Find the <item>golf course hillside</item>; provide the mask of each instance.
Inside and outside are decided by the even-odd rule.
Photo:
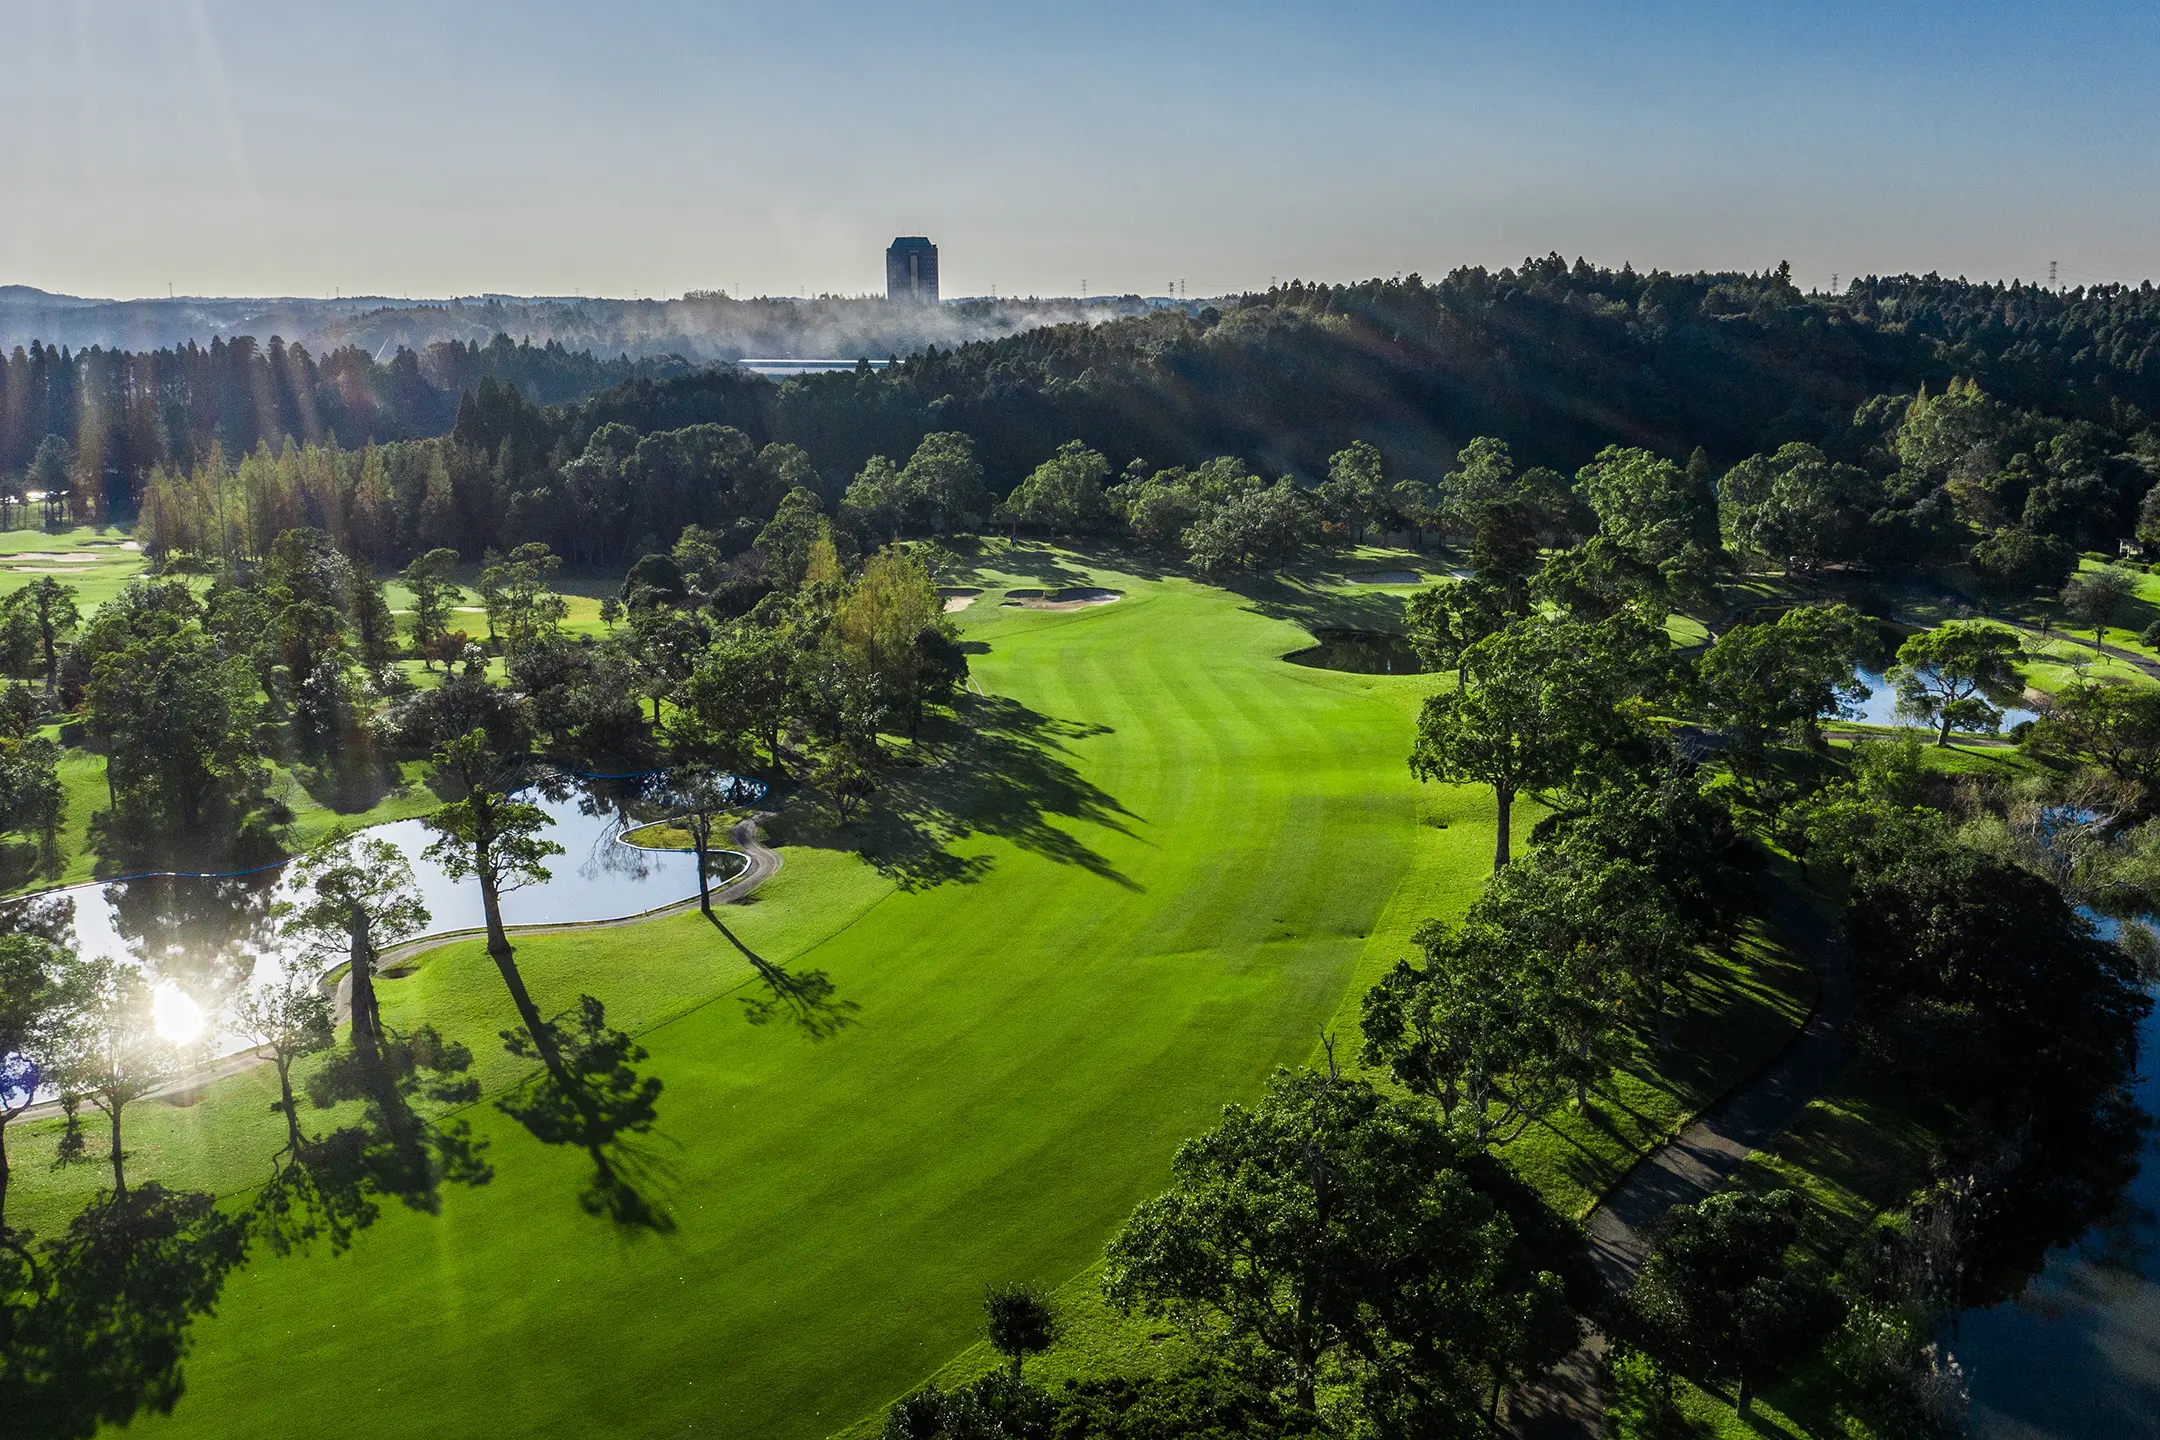
[[[1419,906],[1461,904],[1490,867],[1490,796],[1452,791],[1424,816],[1404,758],[1428,677],[1354,675],[1282,663],[1309,635],[1226,590],[1098,568],[1039,552],[1055,574],[981,572],[985,590],[1088,584],[1121,598],[1062,612],[980,603],[957,616],[979,691],[846,832],[787,808],[776,825],[785,868],[727,923],[767,963],[829,976],[841,1029],[821,1040],[788,1023],[746,1024],[750,968],[696,913],[524,942],[519,959],[550,1012],[590,990],[644,1043],[665,1089],[641,1177],[673,1228],[630,1232],[580,1211],[578,1158],[540,1146],[483,1101],[466,1111],[495,1168],[491,1184],[447,1190],[439,1217],[387,1210],[349,1251],[263,1259],[235,1277],[187,1364],[187,1393],[170,1418],[137,1422],[150,1435],[410,1434],[827,1436],[889,1402],[972,1343],[984,1283],[1019,1278],[1056,1286],[1090,1268],[1122,1217],[1163,1184],[1174,1148],[1280,1066],[1310,1058],[1362,957],[1403,948],[1373,931],[1408,880]],[[237,1196],[268,1166],[280,1128],[260,1071],[218,1083],[189,1105],[140,1107],[133,1173]],[[380,981],[385,1018],[402,1027],[429,1021],[472,1046],[490,1099],[523,1073],[493,1038],[513,1018],[481,944],[435,950],[411,978]],[[62,1218],[44,1163],[51,1124],[19,1134],[17,1214],[42,1231]],[[1345,606],[1392,604],[1366,590]]]

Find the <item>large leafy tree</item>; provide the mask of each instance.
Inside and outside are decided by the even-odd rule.
[[[914,528],[942,533],[969,529],[981,523],[991,502],[983,483],[983,469],[971,437],[959,431],[940,431],[926,435],[899,474],[898,483],[905,520]]]
[[[2014,632],[1978,621],[1952,622],[1914,634],[1902,643],[1889,678],[1898,692],[1900,710],[1937,726],[1937,746],[1945,746],[1953,728],[1992,731],[2000,725],[2000,707],[2016,702],[2023,690],[2017,663],[2022,649]]]
[[[1319,538],[1318,517],[1308,496],[1286,477],[1267,487],[1256,483],[1208,510],[1184,531],[1182,540],[1192,564],[1204,573],[1218,575],[1284,562],[1295,557]]]
[[[782,735],[788,715],[793,647],[785,635],[770,626],[739,625],[724,632],[696,659],[679,692],[671,726],[671,742],[678,752],[719,765],[732,766],[746,761],[750,739],[764,746],[769,764],[776,770],[782,765]]]
[[[594,1164],[595,1180],[584,1196],[588,1209],[647,1224],[657,1218],[621,1173],[613,1152],[623,1134],[649,1130],[661,1081],[637,1075],[632,1065],[645,1054],[628,1037],[607,1027],[601,1002],[583,994],[573,1014],[554,1020],[543,1016],[518,965],[502,919],[501,896],[505,891],[547,879],[546,859],[563,851],[543,833],[549,822],[544,810],[518,798],[511,786],[515,762],[491,750],[485,732],[476,731],[440,746],[433,761],[437,784],[455,796],[427,819],[439,837],[426,852],[453,877],[475,879],[481,891],[489,951],[518,1014],[522,1030],[502,1032],[510,1053],[540,1061],[544,1074],[523,1092],[497,1103],[545,1143],[572,1144],[584,1149]]]
[[[2122,949],[2097,939],[2089,921],[2071,909],[2054,885],[2021,866],[1931,833],[1890,832],[1863,850],[1845,925],[1863,1022],[1887,1053],[1973,1106],[2002,1102],[2020,1111],[2048,1091],[2086,1097],[2119,1081],[2135,1052],[2137,1023],[2150,1006]]]
[[[1754,898],[1746,866],[1750,848],[1742,839],[1712,772],[1674,763],[1661,772],[1645,772],[1599,790],[1581,807],[1549,817],[1534,832],[1537,838],[1592,874],[1610,867],[1640,875],[1613,913],[1642,940],[1617,951],[1634,998],[1649,1009],[1659,1050],[1669,1048],[1668,1018],[1670,993],[1694,965],[1698,945],[1732,935]]]
[[[1047,533],[1069,534],[1094,528],[1109,516],[1102,484],[1110,469],[1104,455],[1075,440],[1060,447],[1056,454],[1035,468],[1003,502],[1005,512],[1015,523],[1033,526]]]
[[[460,557],[455,550],[438,546],[411,560],[400,576],[410,596],[409,615],[413,650],[429,668],[439,658],[447,662],[455,658],[439,653],[457,602],[464,594],[451,576]]]
[[[1865,699],[1868,691],[1856,678],[1853,667],[1869,645],[1868,623],[1850,606],[1795,606],[1768,623],[1736,626],[1718,638],[1697,664],[1699,693],[1708,718],[1738,734],[1749,751],[1758,748],[1768,734],[1797,730],[1820,749],[1820,718],[1841,712]]]
[[[2117,621],[2137,590],[2137,577],[2122,566],[2104,565],[2074,575],[2061,591],[2060,601],[2066,615],[2093,628],[2096,647],[2104,648],[2106,629]]]
[[[1109,1245],[1105,1292],[1119,1310],[1171,1317],[1309,1410],[1324,1385],[1343,1384],[1365,1419],[1385,1434],[1474,1434],[1506,1382],[1563,1354],[1577,1334],[1558,1276],[1538,1264],[1505,1210],[1480,1186],[1436,1123],[1418,1109],[1334,1074],[1280,1071],[1255,1106],[1226,1106],[1220,1126],[1180,1147],[1169,1191],[1139,1207]]]
[[[176,1078],[185,1064],[179,1049],[160,1035],[153,1019],[151,985],[137,965],[105,955],[65,962],[58,981],[64,997],[46,1078],[64,1096],[89,1103],[107,1116],[114,1198],[121,1201],[127,1195],[123,1119],[126,1107]]]
[[[1509,862],[1512,807],[1518,796],[1541,794],[1581,780],[1618,756],[1637,729],[1624,707],[1646,674],[1646,659],[1660,644],[1639,618],[1627,613],[1595,627],[1536,614],[1519,620],[1467,647],[1459,661],[1462,684],[1425,700],[1410,764],[1419,778],[1490,786],[1496,802],[1495,872]]]
[[[89,729],[107,748],[109,785],[121,809],[156,824],[196,827],[213,797],[237,792],[255,779],[259,764],[255,732],[259,704],[256,678],[244,661],[228,657],[212,637],[193,624],[165,633],[153,633],[98,657],[85,697]]]
[[[1682,605],[1697,605],[1709,599],[1712,582],[1726,560],[1719,533],[1717,500],[1705,467],[1695,464],[1684,468],[1640,448],[1608,447],[1577,473],[1577,487],[1596,515],[1601,532],[1658,574],[1665,590]]]
[[[1832,461],[1814,446],[1794,441],[1770,455],[1755,455],[1729,470],[1719,483],[1718,514],[1725,541],[1734,550],[1805,571],[1865,557],[1869,517],[1884,503],[1879,483],[1860,467]]]
[[[2005,526],[1986,535],[1973,546],[1968,559],[1975,574],[1985,588],[2003,599],[2018,600],[2028,599],[2037,591],[2056,591],[2077,567],[2077,554],[2071,546],[2056,537],[2034,532],[2022,526]]]
[[[4,604],[11,618],[18,618],[35,641],[41,658],[47,699],[54,697],[58,676],[61,644],[81,623],[81,615],[77,604],[78,590],[49,575],[40,577],[8,596]]]
[[[2059,754],[2087,760],[2136,787],[2149,799],[2160,787],[2160,687],[2083,682],[2066,686],[2059,692],[2027,738],[2027,746],[2044,754]]]
[[[887,707],[904,718],[911,736],[918,731],[933,680],[943,678],[931,662],[937,655],[937,642],[951,627],[942,615],[942,600],[919,559],[907,551],[891,548],[870,556],[860,575],[835,606],[830,635],[846,662],[879,691]]]
[[[550,587],[549,580],[563,563],[545,543],[530,542],[515,547],[507,557],[491,557],[480,573],[478,586],[493,634],[498,636],[509,652],[552,634],[567,615],[567,602]]]
[[[1353,541],[1362,542],[1373,528],[1384,525],[1395,513],[1386,477],[1384,456],[1377,447],[1362,439],[1330,456],[1327,479],[1318,487],[1318,499],[1330,519],[1345,524]]]
[[[1795,1192],[1780,1189],[1761,1196],[1727,1191],[1669,1212],[1664,1234],[1626,1300],[1622,1325],[1636,1343],[1699,1374],[1730,1377],[1736,1385],[1738,1410],[1745,1416],[1760,1385],[1806,1354],[1837,1322],[1837,1303],[1822,1280],[1787,1256],[1800,1234],[1802,1201]]]
[[[1507,595],[1473,579],[1427,586],[1412,594],[1406,607],[1407,638],[1423,664],[1430,670],[1455,669],[1459,686],[1465,681],[1465,657],[1474,645],[1502,628],[1512,616]]]
[[[1567,1083],[1565,1027],[1555,977],[1485,913],[1456,926],[1429,920],[1414,935],[1423,963],[1402,960],[1364,996],[1362,1017],[1365,1062],[1386,1068],[1405,1088],[1436,1103],[1450,1124],[1461,1118],[1474,1144],[1511,1137],[1562,1098]]]

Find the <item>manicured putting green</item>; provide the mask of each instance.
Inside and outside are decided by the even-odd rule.
[[[390,1213],[346,1255],[258,1260],[236,1279],[188,1364],[188,1396],[150,1435],[826,1436],[887,1403],[972,1341],[984,1282],[1023,1277],[1055,1285],[1087,1269],[1128,1209],[1164,1184],[1172,1151],[1280,1064],[1306,1060],[1370,944],[1399,954],[1400,934],[1367,940],[1407,877],[1421,897],[1474,887],[1491,853],[1489,798],[1462,791],[1444,829],[1422,825],[1405,759],[1416,704],[1434,678],[1345,675],[1279,663],[1306,635],[1223,591],[1023,550],[974,580],[989,586],[1099,585],[1124,592],[1119,603],[1060,613],[981,605],[959,615],[991,726],[954,775],[903,772],[886,798],[926,827],[892,877],[834,849],[790,846],[785,870],[729,922],[770,960],[828,972],[859,1023],[819,1044],[784,1026],[750,1027],[729,992],[744,981],[742,962],[695,914],[527,944],[523,952],[543,1004],[558,1009],[589,988],[639,1029],[668,1091],[646,1155],[677,1228],[670,1234],[628,1234],[577,1210],[582,1160],[543,1149],[483,1105],[470,1113],[499,1170],[492,1186],[449,1195],[439,1217]],[[243,1078],[188,1109],[146,1109],[146,1171],[240,1187],[265,1165],[224,1155],[237,1131],[274,1145],[259,1083]],[[397,1022],[432,1019],[482,1051],[494,1093],[510,1073],[491,1037],[511,1017],[481,949],[465,943],[383,990]],[[981,828],[945,845],[942,804],[969,811]]]

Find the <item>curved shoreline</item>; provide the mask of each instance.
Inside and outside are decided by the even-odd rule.
[[[730,841],[750,862],[738,876],[710,892],[713,905],[732,904],[746,898],[782,867],[783,857],[758,839],[758,826],[772,813],[760,811],[738,822],[730,831]],[[593,920],[544,922],[505,927],[507,933],[523,938],[625,926],[697,908],[700,900],[694,895],[627,915]],[[227,1054],[141,1097],[147,1101],[183,1094],[266,1063],[269,1057],[256,1047]],[[392,969],[410,973],[409,962],[432,949],[487,933],[482,926],[422,935],[395,945],[377,955],[377,974],[383,978],[403,978]],[[48,1118],[62,1113],[58,1101],[46,1101],[27,1107],[15,1118],[19,1122]],[[349,978],[338,981],[332,993],[337,1023],[349,1018]]]

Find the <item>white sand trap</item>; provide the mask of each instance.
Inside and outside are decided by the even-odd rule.
[[[1001,604],[1038,610],[1069,611],[1112,603],[1122,598],[1122,592],[1094,587],[1068,587],[1047,592],[1039,589],[1016,589],[1007,592]]]
[[[968,609],[983,592],[979,587],[942,587],[940,593],[943,597],[943,612],[954,613]]]
[[[76,552],[56,552],[28,551],[9,554],[0,557],[11,565],[17,562],[34,562],[70,565],[102,563],[107,557]]]
[[[1346,578],[1352,584],[1383,585],[1412,585],[1420,583],[1422,577],[1417,572],[1401,570],[1349,574]]]

